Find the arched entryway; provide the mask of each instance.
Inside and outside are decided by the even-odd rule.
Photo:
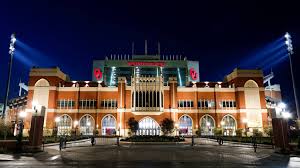
[[[160,135],[160,127],[158,123],[153,119],[150,117],[147,117],[143,118],[143,119],[139,121],[139,128],[137,132],[137,135]]]
[[[69,135],[71,134],[72,124],[72,120],[70,116],[65,114],[66,115],[63,115],[59,117],[59,121],[55,124],[57,124],[57,135],[60,136],[64,136]]]
[[[116,120],[114,116],[109,114],[109,115],[104,116],[101,123],[102,135],[115,135],[116,133]]]
[[[209,115],[205,115],[201,118],[200,123],[201,135],[213,135],[213,131],[215,127],[215,122],[213,118],[214,117],[212,117]]]
[[[224,133],[224,135],[229,136],[237,135],[236,134],[235,132],[236,128],[236,121],[233,116],[229,115],[225,115],[222,120],[221,123],[222,121],[222,126]]]
[[[79,123],[80,129],[80,133],[83,135],[93,135],[94,127],[95,124],[94,119],[91,115],[85,114],[87,115],[82,116]]]
[[[192,135],[192,119],[191,117],[187,115],[184,115],[180,117],[179,122],[179,134],[182,135]]]

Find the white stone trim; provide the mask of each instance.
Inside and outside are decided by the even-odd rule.
[[[160,115],[164,112],[131,112],[135,115]]]
[[[58,88],[56,86],[42,87],[30,86],[29,85],[28,90],[35,90],[35,88],[49,88],[49,90],[55,90]]]
[[[240,91],[251,90],[257,90],[258,88],[248,88],[242,87],[238,87],[237,86],[236,91]],[[263,87],[259,87],[259,92],[260,91],[265,91],[265,88]]]

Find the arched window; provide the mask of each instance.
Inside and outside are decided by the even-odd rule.
[[[43,79],[39,79],[35,84],[36,87],[46,87],[50,86],[49,82],[45,79],[41,78]]]
[[[209,115],[205,115],[201,118],[200,123],[201,135],[213,135],[213,130],[215,127],[215,122],[213,118]]]
[[[248,80],[244,85],[245,88],[257,88],[258,86],[258,84],[253,80]]]
[[[92,116],[88,115],[84,115],[80,120],[79,125],[80,127],[80,131],[82,135],[93,135],[94,127],[94,120]]]
[[[116,133],[116,120],[114,116],[112,115],[106,115],[102,120],[102,126],[101,124],[102,131],[102,135],[115,135]]]
[[[192,135],[192,119],[191,117],[187,115],[184,115],[180,117],[179,122],[179,134],[182,135]]]
[[[143,118],[143,119],[139,121],[139,130],[137,132],[138,135],[160,135],[160,127],[158,123],[153,119],[150,117],[147,117]]]
[[[235,135],[236,126],[236,122],[234,118],[230,115],[225,115],[227,116],[224,116],[222,120],[222,124],[221,124],[224,131],[224,135],[231,136]]]
[[[68,135],[72,134],[71,133],[72,125],[72,120],[70,116],[66,115],[63,115],[59,117],[59,122],[55,123],[57,124],[57,135],[63,136]]]

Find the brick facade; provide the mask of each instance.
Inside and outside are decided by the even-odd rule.
[[[28,103],[26,111],[29,113],[32,112],[32,101],[40,102],[38,93],[48,92],[48,103],[44,105],[47,110],[45,122],[45,128],[51,131],[60,124],[55,121],[56,117],[67,115],[71,120],[70,127],[65,127],[72,130],[76,129],[85,130],[79,127],[85,123],[80,119],[85,116],[89,116],[88,121],[95,122],[90,124],[93,130],[98,130],[100,135],[111,130],[108,126],[105,131],[102,127],[104,116],[110,116],[115,122],[115,134],[128,135],[128,127],[127,122],[130,117],[134,117],[138,122],[146,117],[150,117],[159,124],[165,118],[169,118],[179,124],[180,129],[185,130],[181,125],[180,117],[184,116],[191,119],[192,123],[191,129],[192,133],[203,127],[203,118],[212,117],[205,122],[209,130],[218,127],[223,127],[225,119],[229,121],[234,121],[233,126],[227,129],[236,129],[245,127],[243,120],[247,119],[253,128],[257,128],[261,129],[268,126],[266,106],[262,72],[257,70],[240,70],[236,69],[229,75],[225,78],[224,82],[199,82],[189,86],[181,87],[177,86],[176,78],[170,78],[167,86],[163,86],[163,107],[161,111],[133,111],[133,87],[126,85],[125,78],[119,78],[117,87],[108,87],[104,86],[100,83],[88,81],[81,82],[68,80],[62,72],[58,68],[44,69],[33,68],[29,80]],[[27,117],[25,123],[25,130],[28,130],[30,125],[30,117]],[[41,80],[46,80],[48,84],[37,86],[37,82]],[[67,101],[62,107],[59,107],[59,100]],[[259,115],[253,115],[251,106],[255,107],[255,112]],[[254,97],[253,100],[246,100],[246,95]],[[251,81],[249,87],[245,87],[245,83]],[[112,103],[116,99],[116,106]]]

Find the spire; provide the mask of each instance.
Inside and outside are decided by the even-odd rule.
[[[158,42],[158,55],[160,55],[160,42]]]
[[[145,55],[147,55],[147,40],[145,40]]]
[[[132,42],[132,55],[134,55],[134,49],[135,45],[134,47],[134,42]]]

